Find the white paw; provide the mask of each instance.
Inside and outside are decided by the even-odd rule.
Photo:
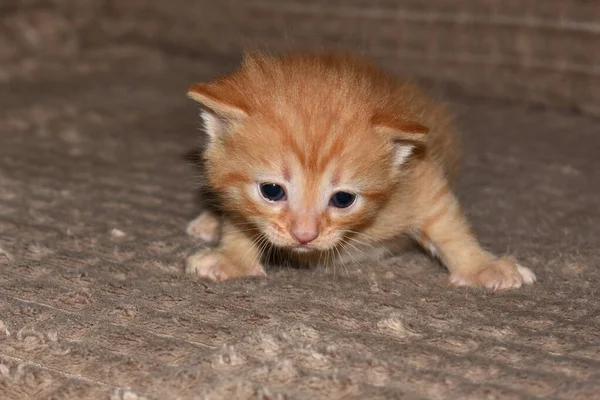
[[[216,281],[221,281],[229,278],[226,269],[228,261],[223,255],[213,251],[208,250],[204,250],[187,257],[185,269],[186,273],[203,277]]]
[[[186,228],[186,232],[188,235],[201,240],[206,243],[214,243],[218,240],[221,222],[219,218],[209,211],[204,211],[196,218],[189,222]]]
[[[456,286],[461,286],[484,287],[494,291],[520,288],[524,284],[529,285],[536,281],[535,275],[530,269],[520,266],[510,258],[504,257],[492,261],[483,266],[477,268],[472,272],[460,272],[453,274],[450,278],[450,284]]]
[[[210,279],[216,281],[222,281],[228,279],[246,276],[267,276],[264,267],[259,263],[255,263],[249,268],[244,268],[235,264],[225,255],[217,251],[206,249],[198,252],[188,257],[186,261],[186,265],[185,269],[186,273]]]

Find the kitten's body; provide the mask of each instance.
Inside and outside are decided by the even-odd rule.
[[[441,106],[429,100],[412,85],[395,81],[364,60],[343,54],[298,54],[280,57],[248,56],[239,71],[208,84],[193,84],[188,94],[204,106],[203,117],[210,140],[205,152],[207,184],[220,196],[224,213],[221,241],[216,249],[199,251],[188,259],[186,271],[218,280],[265,273],[261,258],[274,247],[297,263],[344,262],[379,257],[398,248],[406,236],[411,236],[444,262],[451,274],[451,282],[458,285],[481,286],[497,289],[517,287],[535,280],[533,273],[506,258],[499,259],[481,249],[471,232],[450,187],[458,158],[451,120]],[[213,218],[207,213],[200,221]]]

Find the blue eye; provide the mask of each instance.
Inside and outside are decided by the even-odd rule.
[[[270,201],[280,201],[285,199],[285,191],[280,185],[269,183],[264,183],[259,186],[261,194],[264,198]]]
[[[337,208],[347,208],[354,204],[356,199],[356,195],[351,193],[343,192],[336,192],[332,197],[330,201],[330,205]]]

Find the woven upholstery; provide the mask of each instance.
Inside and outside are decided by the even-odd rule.
[[[160,1],[5,1],[0,4],[0,399],[365,399],[483,399],[595,399],[600,391],[600,293],[600,207],[600,135],[598,119],[559,108],[528,107],[524,102],[497,99],[533,100],[597,113],[598,54],[591,49],[599,16],[592,1],[547,1],[532,21],[534,2],[517,2],[499,7],[500,1],[438,3],[435,14],[420,2],[371,1],[248,2]],[[272,269],[268,279],[244,279],[216,284],[188,278],[182,271],[184,257],[200,245],[184,235],[185,224],[202,208],[195,197],[195,172],[185,157],[197,144],[197,106],[183,96],[189,82],[208,79],[234,67],[246,37],[275,49],[290,47],[291,42],[312,46],[334,44],[365,49],[395,73],[414,73],[447,94],[464,133],[465,161],[459,196],[484,246],[499,254],[510,253],[535,271],[540,280],[534,287],[500,294],[446,287],[447,274],[426,256],[413,252],[376,263],[324,270]],[[555,60],[545,68],[532,68],[543,59]],[[565,41],[579,36],[579,45]]]

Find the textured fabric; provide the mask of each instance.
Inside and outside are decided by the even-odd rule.
[[[374,264],[324,270],[275,269],[267,279],[245,279],[216,284],[188,278],[182,271],[184,257],[199,245],[184,235],[185,224],[200,209],[194,194],[194,171],[184,157],[197,143],[196,106],[183,97],[188,82],[213,75],[223,67],[221,62],[196,62],[140,48],[115,48],[83,54],[76,61],[38,66],[35,78],[15,78],[0,90],[0,399],[50,398],[55,399],[212,399],[485,398],[522,399],[534,398],[593,399],[600,393],[599,232],[600,174],[597,158],[600,139],[597,120],[497,103],[459,104],[454,106],[465,132],[466,161],[460,196],[482,242],[494,252],[513,254],[538,274],[540,282],[533,287],[502,294],[446,287],[447,275],[438,265],[416,252]]]
[[[281,2],[183,1],[5,0],[0,3],[0,399],[330,399],[449,399],[531,399],[600,399],[600,227],[600,136],[598,120],[558,109],[532,108],[520,102],[480,101],[457,95],[461,90],[490,97],[528,99],[598,111],[598,53],[591,50],[599,16],[593,1],[542,2],[437,2],[435,15],[424,2],[363,1]],[[493,294],[481,290],[446,288],[447,276],[440,266],[416,251],[381,262],[326,270],[273,269],[267,279],[252,278],[215,284],[183,275],[183,259],[200,245],[184,235],[185,225],[202,208],[195,192],[195,172],[187,156],[198,144],[197,107],[183,95],[190,82],[207,79],[234,67],[244,36],[278,49],[294,41],[310,46],[333,44],[362,47],[395,72],[414,72],[433,82],[452,83],[453,107],[464,132],[465,164],[459,195],[481,241],[493,252],[512,254],[538,274],[538,284],[513,292]],[[527,59],[555,60],[544,70],[525,67]],[[481,64],[461,60],[468,52],[484,57]],[[581,73],[559,72],[562,65],[581,65]],[[401,48],[397,32],[413,41]],[[436,43],[444,43],[445,52],[434,52]],[[445,61],[448,54],[457,54],[458,62]],[[496,22],[487,23],[493,9]],[[487,45],[473,48],[480,38]],[[575,36],[582,41],[561,42]]]

